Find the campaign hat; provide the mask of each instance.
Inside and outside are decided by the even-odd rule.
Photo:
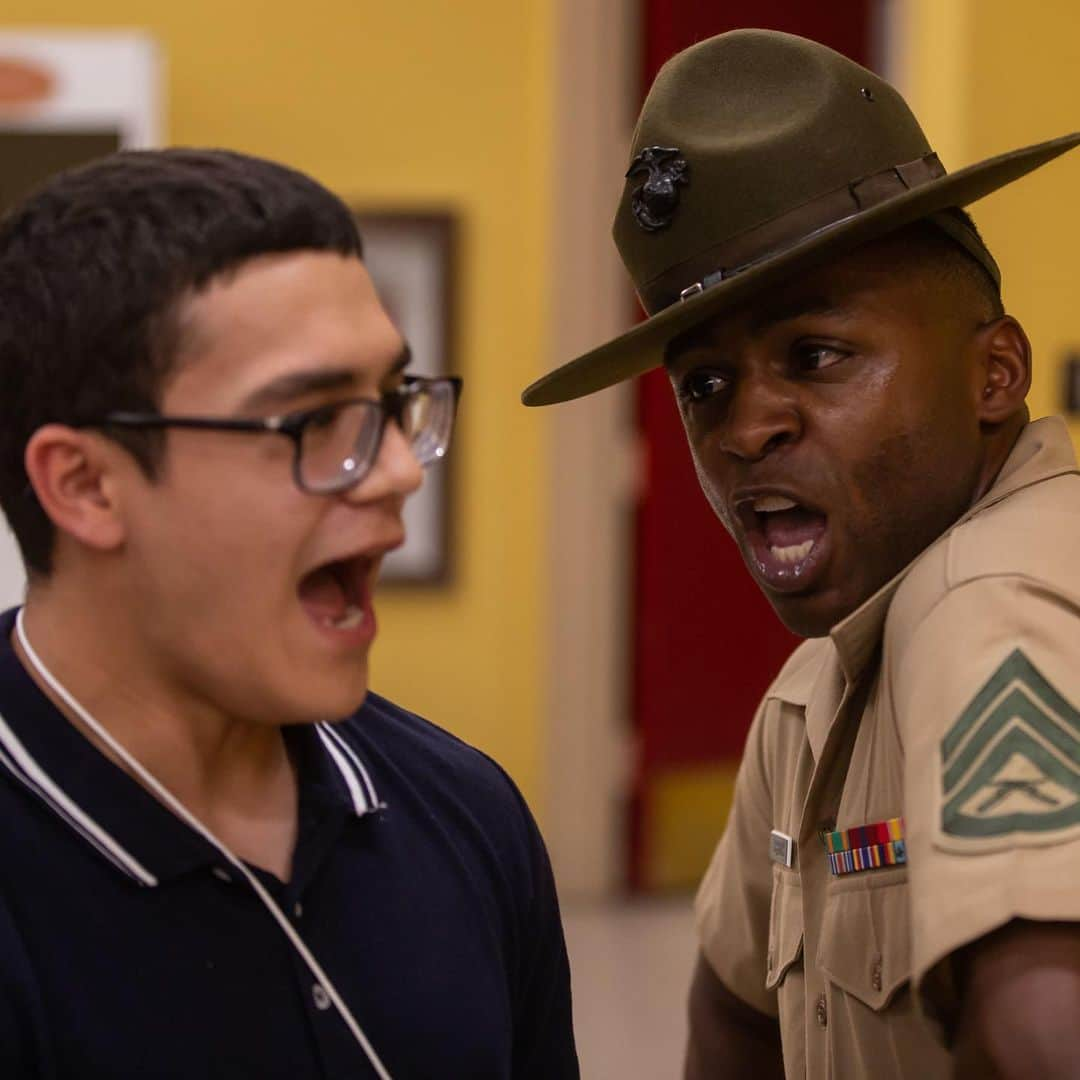
[[[884,79],[820,43],[775,31],[743,29],[712,37],[676,55],[661,68],[644,104],[632,140],[624,185],[613,228],[614,239],[648,318],[635,327],[536,380],[521,396],[526,405],[547,405],[584,396],[662,365],[668,342],[701,323],[753,301],[772,287],[915,221],[928,219],[945,231],[1000,281],[999,269],[978,236],[950,208],[963,207],[1016,180],[1077,145],[1079,132],[1009,151],[948,174],[902,96]]]

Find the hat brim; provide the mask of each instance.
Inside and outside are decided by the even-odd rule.
[[[526,406],[541,406],[572,400],[606,388],[663,364],[665,346],[677,335],[745,301],[764,288],[831,257],[838,256],[883,235],[948,207],[967,205],[1012,182],[1080,144],[1079,132],[993,157],[903,193],[822,230],[706,290],[665,309],[616,338],[563,365],[532,383],[521,395]]]

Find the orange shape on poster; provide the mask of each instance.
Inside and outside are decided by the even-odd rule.
[[[45,101],[52,95],[55,89],[56,81],[54,74],[47,68],[42,65],[22,59],[0,56],[0,107],[19,106],[35,104]]]

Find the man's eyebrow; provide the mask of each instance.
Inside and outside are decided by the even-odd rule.
[[[347,389],[353,387],[357,380],[356,370],[351,367],[329,367],[316,370],[287,373],[272,380],[256,390],[243,401],[240,407],[242,411],[261,409],[283,404],[312,393]]]
[[[295,399],[315,393],[345,390],[355,387],[358,381],[358,371],[352,366],[336,366],[312,370],[287,373],[276,378],[254,391],[240,404],[241,411],[258,410],[287,404]],[[403,371],[412,360],[411,348],[405,344],[382,378],[389,378]]]

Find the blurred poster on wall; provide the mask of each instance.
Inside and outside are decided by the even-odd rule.
[[[8,31],[0,27],[0,216],[51,175],[120,149],[155,146],[162,141],[162,109],[159,50],[151,35],[137,31]],[[22,601],[25,574],[13,539],[6,528],[0,528],[0,608]]]
[[[454,357],[454,294],[457,223],[454,214],[443,211],[389,210],[371,211],[357,209],[357,219],[364,245],[364,258],[386,310],[410,346],[412,357],[407,374],[438,376],[458,373]],[[447,585],[452,578],[456,532],[453,522],[451,486],[458,449],[453,447],[448,460],[432,465],[426,472],[423,487],[406,502],[404,512],[407,540],[402,547],[390,553],[383,564],[382,581],[399,585]]]

